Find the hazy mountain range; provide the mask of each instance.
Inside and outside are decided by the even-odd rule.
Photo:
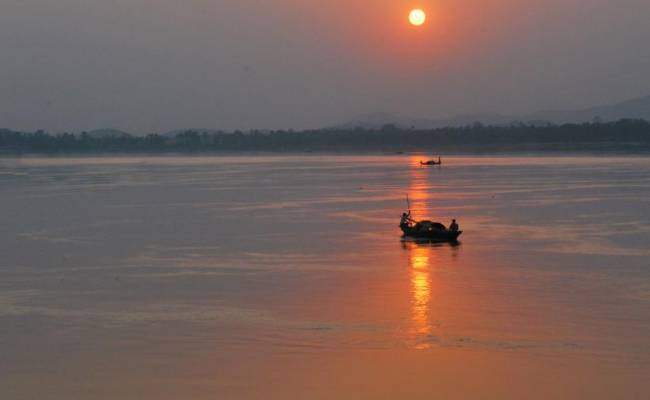
[[[496,125],[500,126],[521,123],[540,126],[550,124],[577,123],[599,121],[606,122],[624,119],[644,119],[650,121],[650,95],[618,103],[576,110],[551,110],[541,111],[521,116],[492,113],[479,113],[462,115],[445,119],[437,119],[417,118],[389,113],[373,113],[359,116],[343,123],[330,125],[325,129],[353,129],[357,128],[372,129],[378,129],[388,124],[393,124],[401,128],[429,129],[466,126],[478,123],[486,125]],[[130,135],[129,133],[116,129],[105,128],[91,131],[87,133],[94,137],[117,137]],[[180,133],[190,130],[201,133],[218,133],[218,129],[192,129],[188,128],[159,133],[164,136],[172,137]]]
[[[375,113],[360,116],[344,123],[332,126],[331,128],[348,129],[360,128],[371,129],[376,129],[388,124],[393,124],[402,128],[431,129],[437,128],[466,126],[478,123],[489,125],[506,125],[516,123],[524,123],[536,125],[591,122],[596,121],[606,122],[629,118],[650,120],[650,96],[645,96],[619,103],[575,110],[553,110],[541,111],[522,116],[506,115],[494,113],[482,113],[462,115],[446,119],[437,119],[415,118],[388,113]]]

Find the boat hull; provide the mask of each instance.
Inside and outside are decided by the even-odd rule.
[[[459,237],[462,233],[462,231],[455,231],[434,229],[428,230],[418,230],[413,228],[407,227],[401,227],[405,238],[406,237],[421,239],[425,239],[433,241],[448,242],[453,242],[457,241]]]

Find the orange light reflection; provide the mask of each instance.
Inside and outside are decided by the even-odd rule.
[[[419,247],[416,243],[409,247],[410,252],[411,288],[412,297],[411,306],[412,334],[417,339],[427,339],[432,332],[432,325],[430,321],[431,279],[429,268],[429,258],[428,251],[430,250],[425,247]],[[427,341],[416,343],[416,349],[425,349],[431,346]]]
[[[430,270],[433,253],[431,247],[411,242],[405,242],[404,247],[409,253],[409,263],[411,287],[411,319],[412,323],[411,332],[416,341],[415,349],[426,349],[431,347],[430,337],[433,330],[430,313],[432,296],[432,286]],[[428,190],[429,186],[426,180],[426,170],[420,167],[418,158],[414,156],[411,160],[409,195],[411,202],[411,209],[416,218],[422,217],[428,208],[427,203],[429,196]]]

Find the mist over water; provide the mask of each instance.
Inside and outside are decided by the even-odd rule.
[[[645,398],[649,396],[650,348],[650,158],[536,157],[449,157],[442,167],[421,167],[417,156],[240,156],[210,157],[5,158],[0,160],[0,379],[4,399],[45,398],[53,399],[308,398],[431,398],[433,392],[446,398],[480,398],[487,392],[499,398]],[[455,217],[464,231],[459,245],[420,243],[401,239],[397,225],[408,194],[415,217],[448,223]]]

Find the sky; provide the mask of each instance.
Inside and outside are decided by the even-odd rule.
[[[424,118],[440,118],[475,112],[495,112],[513,115],[548,109],[579,108],[610,103],[650,94],[650,0],[135,0],[0,0],[0,127],[23,130],[78,131],[110,127],[137,133],[162,132],[184,128],[231,129],[303,129],[333,125],[366,113],[385,112]],[[427,11],[428,22],[420,28],[408,25],[408,12],[415,7]]]

